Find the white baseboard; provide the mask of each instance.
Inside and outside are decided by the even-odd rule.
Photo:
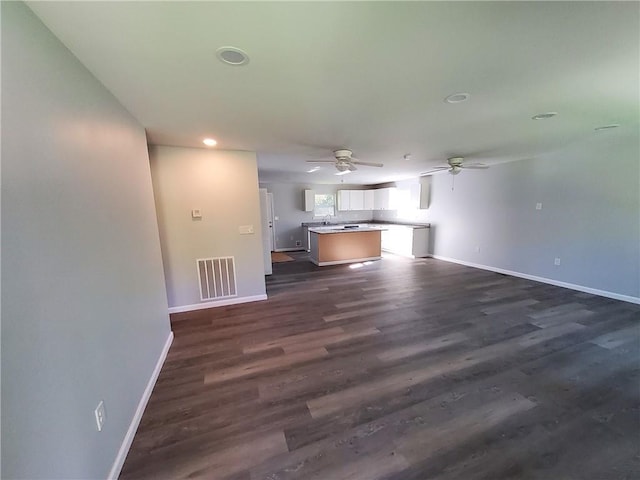
[[[222,300],[188,305],[172,307],[169,308],[169,313],[180,313],[223,306],[266,300],[268,298],[266,294],[257,295],[244,297],[235,297]]]
[[[607,291],[570,283],[555,280],[551,279],[503,269],[474,263],[437,255],[431,255],[432,258],[471,267],[495,272],[557,286],[614,299],[636,304],[640,304],[640,297],[629,296]]]
[[[170,332],[146,387],[140,400],[137,408],[112,467],[107,478],[116,480],[119,476],[145,409],[165,360],[174,337],[173,332]]]
[[[274,249],[274,252],[284,252],[301,251],[305,251],[305,248],[302,246],[298,246],[300,247],[296,247],[280,248]]]

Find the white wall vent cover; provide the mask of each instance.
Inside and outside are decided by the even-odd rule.
[[[200,296],[202,301],[237,296],[237,292],[234,257],[218,257],[216,258],[198,259],[197,262],[200,290]]]

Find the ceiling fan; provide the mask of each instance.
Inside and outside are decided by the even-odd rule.
[[[420,176],[424,176],[429,175],[443,171],[447,170],[451,175],[456,175],[460,173],[464,169],[486,169],[490,166],[480,163],[463,163],[465,157],[452,157],[447,160],[448,165],[437,166],[427,171],[420,174]]]
[[[357,169],[356,165],[359,165],[375,167],[383,167],[382,163],[364,162],[352,157],[352,151],[347,149],[340,149],[333,152],[335,158],[332,160],[308,160],[307,163],[313,163],[317,164],[328,163],[333,163],[339,172],[345,172],[358,170]]]

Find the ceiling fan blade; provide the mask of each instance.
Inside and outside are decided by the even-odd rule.
[[[352,160],[351,163],[353,164],[369,166],[374,167],[383,167],[383,164],[380,163],[366,162],[358,160]]]
[[[447,165],[448,166],[438,166],[431,169],[427,171],[420,173],[420,176],[423,176],[448,170],[452,167]]]
[[[332,164],[337,162],[334,160],[308,160],[305,162],[309,163],[313,163],[315,164],[319,163],[323,164],[327,163],[331,163]]]
[[[473,164],[466,164],[460,165],[461,168],[472,169],[488,169],[489,167],[488,165],[477,163]]]

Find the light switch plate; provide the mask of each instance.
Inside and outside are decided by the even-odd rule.
[[[103,427],[104,423],[106,419],[106,414],[105,410],[104,403],[103,401],[100,401],[94,412],[95,416],[96,424],[98,431],[101,431]]]
[[[193,219],[198,219],[202,218],[202,214],[200,209],[193,209],[191,212],[191,214]]]
[[[254,229],[253,225],[243,225],[238,227],[239,232],[241,235],[254,234]]]

